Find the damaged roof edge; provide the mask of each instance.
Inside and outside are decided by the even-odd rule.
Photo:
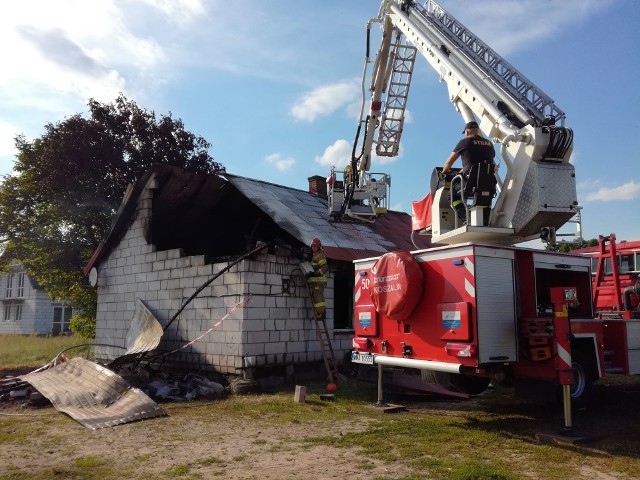
[[[105,237],[100,243],[83,269],[83,275],[87,276],[92,268],[96,265],[99,264],[103,257],[109,253],[111,247],[119,242],[126,231],[132,219],[132,215],[136,208],[141,193],[148,182],[154,174],[164,173],[168,173],[170,169],[177,168],[168,165],[154,164],[143,175],[136,183],[128,186],[110,227],[109,231]]]
[[[304,190],[240,176],[226,172],[217,174],[198,174],[165,164],[154,164],[134,185],[130,185],[126,192],[106,237],[98,246],[82,271],[85,276],[89,274],[91,268],[98,265],[122,239],[133,220],[141,194],[155,176],[164,202],[176,200],[174,195],[189,195],[191,189],[167,190],[169,181],[176,180],[180,185],[191,182],[185,176],[201,175],[215,177],[220,184],[230,185],[274,222],[278,227],[303,245],[309,245],[313,238],[321,238],[327,258],[346,261],[379,256],[392,250],[411,250],[430,246],[428,240],[420,238],[417,246],[411,243],[411,216],[404,212],[389,212],[370,225],[331,222],[327,212],[326,199]]]

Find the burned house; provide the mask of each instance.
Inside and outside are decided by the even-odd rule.
[[[304,364],[321,360],[305,277],[301,265],[307,248],[313,238],[321,239],[330,270],[325,296],[327,303],[327,328],[338,362],[350,351],[352,338],[354,269],[351,261],[398,249],[411,250],[411,217],[406,213],[390,212],[371,224],[328,221],[325,178],[318,176],[309,178],[309,192],[229,174],[199,175],[166,165],[154,165],[126,194],[108,235],[95,251],[85,270],[96,284],[98,295],[96,341],[98,359],[107,362],[120,354],[139,298],[166,329],[159,347],[171,362],[196,366],[210,366],[223,373],[240,374],[247,368]],[[236,259],[250,251],[261,242],[269,245],[258,253],[233,264]]]

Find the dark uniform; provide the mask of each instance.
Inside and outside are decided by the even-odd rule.
[[[474,164],[486,161],[494,162],[495,152],[492,142],[479,135],[466,137],[459,141],[453,151],[460,154],[462,161],[462,173],[465,178],[465,184],[468,182],[466,177]],[[456,183],[454,188],[451,189],[452,202],[451,203],[459,217],[462,221],[466,220],[465,209],[461,199],[460,190],[460,184]]]
[[[453,151],[459,153],[462,159],[462,171],[464,174],[468,174],[473,164],[487,160],[488,161],[492,161],[495,156],[495,151],[492,142],[478,135],[470,137],[466,137],[459,141]]]

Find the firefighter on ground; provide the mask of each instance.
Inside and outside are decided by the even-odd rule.
[[[324,255],[321,242],[318,238],[314,238],[311,244],[312,253],[311,264],[315,272],[310,275],[307,279],[311,292],[314,312],[316,319],[324,319],[326,315],[326,307],[324,295],[324,289],[327,283],[328,266],[327,261]]]

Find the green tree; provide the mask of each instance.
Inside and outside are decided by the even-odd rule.
[[[28,274],[38,282],[53,299],[70,299],[79,315],[76,319],[82,326],[95,321],[96,294],[82,274],[82,269],[106,233],[128,185],[135,182],[154,163],[170,164],[196,173],[213,173],[223,171],[223,166],[212,159],[208,152],[210,145],[205,139],[185,130],[183,122],[170,114],[156,117],[155,113],[143,109],[120,94],[114,103],[103,104],[91,99],[88,104],[89,116],[77,114],[55,124],[47,123],[43,137],[30,141],[23,136],[16,137],[17,156],[13,174],[4,177],[0,189],[0,268],[8,265],[17,258],[28,268]]]
[[[598,245],[598,238],[588,240],[580,239],[568,242],[564,240],[555,243],[549,242],[545,247],[546,250],[567,253],[574,250],[587,247],[596,246]]]

